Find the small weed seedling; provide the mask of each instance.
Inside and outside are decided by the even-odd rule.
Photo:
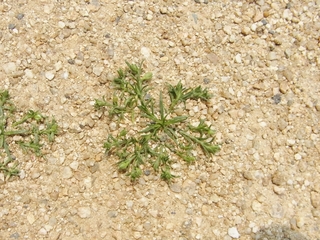
[[[118,70],[118,75],[113,81],[116,90],[109,102],[104,98],[95,101],[95,109],[107,108],[110,118],[117,118],[120,124],[125,118],[129,117],[136,128],[128,129],[122,129],[114,136],[110,134],[104,144],[107,153],[114,153],[119,158],[118,167],[120,171],[126,172],[134,180],[140,177],[142,173],[141,165],[151,166],[155,171],[160,172],[162,179],[168,181],[175,177],[171,172],[172,159],[179,157],[188,163],[194,162],[197,157],[192,153],[200,148],[207,157],[214,154],[221,148],[214,144],[215,131],[202,120],[195,126],[187,122],[188,115],[181,116],[174,113],[178,107],[185,109],[185,105],[187,100],[204,101],[209,100],[210,96],[207,89],[203,89],[199,86],[195,88],[184,88],[180,81],[176,86],[168,85],[168,96],[165,100],[161,91],[158,100],[152,97],[148,85],[152,77],[152,73],[143,73],[142,67],[142,63],[138,65],[126,62],[127,68]],[[132,129],[139,129],[137,130],[132,133]]]
[[[16,110],[14,104],[10,101],[10,97],[8,91],[0,91],[0,155],[1,159],[0,164],[0,172],[3,172],[8,178],[19,174],[18,165],[10,149],[11,144],[17,143],[25,152],[29,150],[33,152],[38,156],[42,156],[41,150],[42,146],[42,140],[43,136],[46,136],[49,142],[53,142],[58,130],[58,125],[54,119],[49,120],[39,112],[30,110],[26,113],[23,116],[20,120],[15,120],[15,112]]]

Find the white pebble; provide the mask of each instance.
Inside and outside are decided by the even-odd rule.
[[[232,30],[231,26],[227,25],[228,26],[224,26],[223,30],[226,34],[231,35],[232,34]]]
[[[46,235],[47,233],[47,231],[43,228],[41,228],[38,233],[40,235]]]
[[[237,63],[241,63],[242,62],[241,55],[242,54],[237,54],[235,57],[235,62]]]
[[[89,218],[91,215],[91,211],[90,207],[79,207],[78,210],[78,212],[77,212],[81,219],[82,218]]]
[[[49,71],[45,73],[45,77],[49,80],[51,80],[56,76],[50,71]]]
[[[3,65],[3,70],[4,68],[5,73],[9,74],[16,71],[17,68],[15,63],[14,62],[10,62],[8,63],[7,63]]]
[[[151,53],[150,49],[146,47],[142,47],[140,51],[144,58],[149,58]]]
[[[110,128],[110,130],[115,131],[117,128],[117,124],[115,122],[111,122],[109,126]]]
[[[20,179],[24,179],[26,176],[26,172],[23,170],[21,170],[19,174]],[[1,176],[0,174],[0,179],[2,179]]]
[[[295,140],[293,139],[287,139],[287,142],[288,146],[293,146],[295,144]]]
[[[169,47],[174,47],[175,45],[175,43],[171,41],[168,42]]]
[[[251,29],[254,33],[256,31],[257,27],[257,25],[255,23],[251,25]]]
[[[68,79],[69,73],[70,72],[66,71],[62,73],[62,78],[64,79]]]
[[[282,17],[287,20],[291,20],[293,16],[292,11],[291,13],[290,9],[285,9],[283,12],[283,13]]]
[[[167,12],[167,8],[165,7],[161,7],[160,10],[161,15],[162,14],[166,14]]]
[[[80,164],[76,161],[74,161],[69,165],[70,167],[70,168],[74,169],[72,170],[77,170],[79,165]]]
[[[69,168],[71,167],[64,167],[64,169],[62,171],[62,176],[64,179],[68,179],[72,177],[73,174],[71,169]]]
[[[130,201],[126,201],[126,205],[128,209],[132,208],[133,204],[133,201],[129,200]]]
[[[269,60],[272,61],[278,59],[278,57],[276,53],[277,52],[270,52],[268,56]]]
[[[32,70],[28,69],[26,69],[25,72],[25,76],[30,79],[32,79],[34,76]]]
[[[279,195],[283,195],[286,191],[286,189],[282,187],[276,186],[274,186],[273,189],[275,193]]]
[[[54,64],[56,72],[57,71],[58,71],[62,69],[62,63],[63,62],[59,61]]]
[[[64,28],[65,27],[65,23],[61,21],[58,22],[58,27],[60,28]]]
[[[105,67],[93,67],[93,72],[96,76],[100,76],[104,68]]]
[[[297,160],[301,160],[302,158],[302,156],[298,153],[294,155],[296,161]]]
[[[35,218],[33,214],[31,213],[30,212],[27,216],[27,221],[30,222],[28,223],[32,225],[35,221]]]
[[[147,19],[149,21],[153,19],[153,18],[152,14],[147,14],[146,20]]]
[[[236,227],[232,227],[228,229],[228,235],[231,237],[236,239],[240,237],[240,235]]]

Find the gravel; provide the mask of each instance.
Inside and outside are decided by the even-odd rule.
[[[38,110],[47,115],[55,117],[61,128],[61,133],[52,146],[48,146],[46,158],[35,158],[18,150],[14,151],[22,172],[20,177],[5,182],[4,176],[0,174],[0,239],[233,239],[318,239],[320,235],[320,170],[319,165],[320,143],[320,76],[319,1],[281,1],[269,0],[247,1],[211,1],[201,0],[173,1],[120,1],[116,0],[104,1],[20,1],[18,5],[6,1],[0,3],[0,87],[9,90],[18,108]],[[154,77],[151,83],[154,93],[165,90],[167,84],[174,84],[180,81],[187,87],[201,85],[208,88],[214,97],[207,105],[189,101],[186,106],[192,121],[197,122],[204,117],[217,131],[216,141],[223,143],[221,151],[210,159],[198,153],[196,163],[190,165],[175,161],[172,166],[178,178],[168,185],[153,171],[143,170],[145,174],[137,183],[131,183],[127,177],[115,169],[116,157],[104,155],[103,143],[109,133],[120,131],[116,120],[111,121],[101,112],[96,112],[93,107],[94,100],[103,96],[112,96],[110,81],[118,69],[125,66],[125,61],[137,63],[144,59],[144,70],[153,72]]]

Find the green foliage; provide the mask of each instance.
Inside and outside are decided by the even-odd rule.
[[[20,120],[16,120],[14,114],[16,110],[14,104],[10,100],[9,92],[5,90],[6,91],[0,91],[0,150],[3,149],[0,153],[0,157],[6,156],[0,162],[0,171],[4,173],[8,177],[14,176],[19,174],[18,165],[10,149],[11,145],[14,143],[13,136],[20,136],[20,140],[14,142],[25,151],[30,151],[34,153],[38,156],[42,156],[41,149],[43,144],[42,143],[43,136],[46,136],[49,142],[53,142],[58,130],[58,125],[54,119],[50,120],[39,112],[30,110],[24,114]]]
[[[141,122],[147,122],[146,126],[137,125],[138,131],[131,135],[127,130],[122,130],[115,136],[110,134],[104,144],[106,153],[114,153],[119,159],[117,164],[120,171],[126,172],[134,181],[142,175],[142,165],[151,166],[156,172],[160,171],[160,175],[163,180],[169,181],[177,176],[170,173],[173,156],[179,157],[188,163],[194,162],[196,158],[192,153],[193,151],[202,150],[205,155],[210,156],[219,151],[220,147],[214,144],[215,132],[202,119],[196,127],[187,123],[189,115],[178,116],[174,113],[177,107],[185,106],[186,101],[190,100],[199,101],[207,101],[211,97],[207,89],[203,89],[199,86],[195,88],[185,88],[180,81],[176,86],[168,85],[168,98],[164,99],[162,92],[160,92],[158,101],[151,96],[148,84],[152,78],[152,73],[143,73],[142,67],[142,63],[138,65],[126,62],[127,66],[126,68],[118,70],[118,75],[113,81],[116,90],[110,102],[106,101],[104,97],[95,101],[95,109],[108,109],[110,118],[118,117],[117,119],[121,122],[125,116],[131,116],[132,122],[135,124],[134,117],[138,117]]]

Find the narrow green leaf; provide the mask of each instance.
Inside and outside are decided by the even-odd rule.
[[[95,99],[95,103],[94,105],[95,109],[99,110],[101,108],[107,106],[107,103],[104,96],[103,97],[102,99]]]
[[[141,79],[143,81],[147,81],[151,79],[152,79],[153,75],[151,72],[149,72],[145,74]]]
[[[189,164],[194,162],[196,160],[195,158],[191,153],[187,152],[183,153],[185,152],[177,152],[176,154]]]
[[[162,169],[161,178],[162,179],[168,182],[171,182],[172,179],[178,177],[176,176],[172,174],[171,175],[170,168],[168,167],[164,168],[166,169]]]
[[[161,121],[164,121],[165,119],[165,110],[163,102],[162,93],[160,93],[159,102],[160,117]]]
[[[134,181],[140,177],[142,173],[142,171],[139,167],[135,167],[128,175],[129,175],[132,181]]]
[[[184,122],[188,117],[186,116],[179,116],[166,120],[167,124],[165,125],[172,125]]]
[[[158,124],[149,124],[146,128],[140,131],[140,133],[152,133],[153,135],[158,132],[161,128],[162,127]]]

